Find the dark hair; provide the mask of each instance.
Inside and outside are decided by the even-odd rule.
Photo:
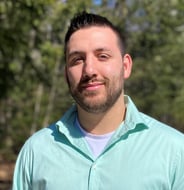
[[[83,12],[76,14],[71,20],[70,25],[67,32],[65,36],[65,43],[64,48],[65,58],[66,56],[67,44],[70,39],[71,35],[78,30],[84,28],[92,26],[105,26],[110,28],[114,31],[118,38],[119,42],[120,49],[123,55],[125,47],[125,46],[123,38],[118,28],[113,25],[108,19],[102,16],[96,14],[90,13],[88,13],[84,11]]]

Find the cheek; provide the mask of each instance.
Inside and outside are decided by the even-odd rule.
[[[72,69],[69,69],[66,75],[67,81],[70,87],[71,86],[76,86],[79,82],[81,77],[80,72],[79,74],[76,70]]]
[[[123,79],[123,70],[124,70],[122,65],[119,65],[114,63],[112,67],[107,67],[109,68],[104,69],[104,72],[106,76],[109,76],[109,78]]]

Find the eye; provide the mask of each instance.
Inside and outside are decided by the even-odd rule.
[[[82,56],[76,56],[78,57],[74,57],[70,59],[69,60],[69,66],[73,66],[83,63],[84,59]]]
[[[109,59],[110,57],[111,56],[105,53],[101,53],[99,54],[98,55],[98,59],[101,61],[105,61]]]

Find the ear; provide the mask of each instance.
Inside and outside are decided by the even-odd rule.
[[[124,79],[130,78],[129,77],[131,73],[132,67],[132,59],[130,55],[129,54],[125,54],[123,58],[123,62],[124,72]]]

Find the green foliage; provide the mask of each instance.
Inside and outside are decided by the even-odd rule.
[[[165,122],[172,125],[181,130],[184,131],[184,120],[181,116],[184,112],[182,106],[178,106],[178,99],[182,102],[183,91],[182,90],[184,86],[183,75],[182,63],[181,58],[184,51],[183,34],[184,36],[184,21],[183,16],[184,10],[182,5],[183,1],[173,1],[171,0],[166,2],[162,1],[139,1],[134,8],[136,10],[141,10],[143,14],[137,17],[131,17],[130,24],[136,24],[138,19],[139,30],[129,34],[129,50],[134,58],[134,71],[130,80],[127,85],[128,91],[134,98],[144,112],[148,113]]]
[[[68,91],[64,76],[63,40],[65,32],[67,28],[69,18],[76,12],[83,9],[88,5],[90,5],[90,1],[68,1],[67,3],[57,0],[39,0],[35,1],[31,0],[22,0],[18,1],[10,0],[5,0],[0,2],[0,45],[0,92],[0,111],[1,115],[0,122],[0,138],[2,142],[0,145],[0,153],[6,150],[10,153],[17,153],[27,137],[28,137],[37,130],[48,125],[49,123],[59,119],[63,113],[71,104],[72,100],[68,95]]]
[[[39,129],[59,119],[66,110],[73,102],[72,98],[68,95],[68,90],[66,82],[64,78],[64,67],[65,63],[63,53],[63,45],[64,35],[67,29],[69,20],[76,12],[84,10],[95,12],[106,16],[117,25],[124,35],[127,43],[127,47],[126,51],[132,55],[134,64],[131,78],[126,81],[125,92],[130,95],[137,104],[140,110],[176,127],[176,128],[184,132],[184,80],[182,80],[184,73],[182,58],[184,51],[184,4],[183,0],[155,1],[146,0],[130,1],[133,3],[128,3],[124,0],[116,0],[114,7],[109,6],[107,1],[103,1],[101,6],[92,4],[91,0],[86,1],[82,0],[69,0],[65,1],[57,0],[21,0],[17,1],[11,0],[2,0],[0,3],[0,109],[0,154],[11,155],[11,159],[15,158],[26,138]]]

